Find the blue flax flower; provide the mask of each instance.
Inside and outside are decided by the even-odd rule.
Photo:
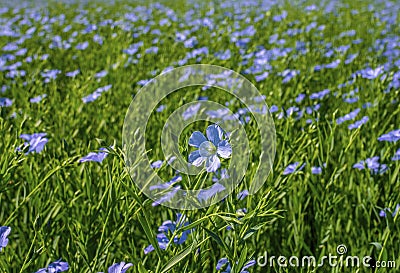
[[[271,114],[272,113],[279,111],[279,107],[275,105],[272,105],[269,110]]]
[[[55,273],[67,271],[69,268],[69,266],[67,262],[62,262],[61,259],[58,260],[52,263],[46,268],[39,269],[36,273]]]
[[[380,75],[382,72],[383,74],[383,66],[381,66],[374,69],[370,68],[368,68],[364,69],[360,71],[359,72],[362,78],[370,79],[374,79]]]
[[[378,136],[378,141],[383,141],[394,142],[398,142],[396,141],[400,140],[400,129],[396,129],[398,130],[394,130],[388,133],[384,134],[379,137]]]
[[[255,76],[255,80],[258,82],[262,81],[268,77],[269,76],[269,72],[267,71],[259,75],[257,75]]]
[[[197,114],[198,110],[199,111],[201,104],[199,103],[197,104],[192,105],[186,109],[182,115],[183,119],[186,120],[192,117]]]
[[[222,169],[221,171],[216,171],[213,176],[212,180],[214,183],[212,186],[206,189],[201,189],[197,197],[200,202],[204,201],[209,199],[218,193],[224,191],[226,187],[219,183],[221,180],[229,178],[229,176],[226,169]]]
[[[155,169],[161,168],[161,167],[163,163],[163,162],[162,160],[158,160],[156,161],[152,163],[151,162],[151,166],[154,170]]]
[[[37,96],[30,99],[30,102],[33,103],[38,103],[43,100],[43,99],[47,97],[47,94],[44,94]]]
[[[295,100],[298,104],[299,103],[304,100],[304,99],[306,96],[306,95],[302,93],[298,95]]]
[[[190,136],[189,141],[189,145],[199,149],[189,154],[189,162],[195,166],[200,166],[205,162],[207,172],[215,172],[220,166],[220,161],[219,156],[226,159],[230,157],[232,151],[231,146],[227,140],[223,139],[224,135],[223,130],[217,125],[209,125],[206,131],[207,139],[200,131],[196,131]]]
[[[1,252],[3,247],[4,248],[7,246],[8,242],[8,238],[7,238],[11,231],[11,228],[6,226],[1,226],[0,229],[0,250]]]
[[[26,154],[32,153],[34,152],[39,153],[43,150],[45,145],[48,141],[48,140],[46,137],[45,139],[46,133],[35,133],[30,135],[28,134],[21,134],[20,137],[21,138],[29,141],[24,143],[24,146],[27,147],[29,146],[29,149],[27,153]]]
[[[109,267],[108,269],[108,273],[125,273],[129,268],[133,266],[133,264],[131,263],[119,262],[121,263],[116,263]]]
[[[75,48],[78,50],[84,50],[89,46],[89,42],[86,41],[78,44],[77,44]]]
[[[54,70],[46,70],[42,72],[41,71],[41,75],[44,79],[45,84],[46,83],[50,82],[50,80],[52,80],[56,79],[58,74],[62,72],[61,71],[57,69],[52,69]]]
[[[239,200],[241,200],[245,199],[245,196],[246,198],[249,194],[248,190],[244,190],[240,192],[239,192],[237,196],[238,201]]]
[[[0,107],[10,107],[12,104],[12,100],[8,98],[0,98]]]
[[[210,199],[213,196],[220,192],[224,191],[225,189],[225,187],[219,183],[214,183],[212,186],[207,189],[201,189],[197,197],[200,202]]]
[[[107,70],[103,70],[99,72],[94,75],[94,77],[98,79],[101,78],[105,77],[108,73],[108,72]]]
[[[371,170],[372,173],[376,174],[380,174],[384,173],[387,169],[387,165],[385,164],[381,164],[378,162],[380,157],[378,156],[374,156],[376,157],[368,158],[365,161],[363,160],[353,165],[353,168],[357,169],[362,170],[366,168]]]
[[[167,237],[178,229],[191,223],[187,220],[185,216],[177,212],[177,220],[175,221],[168,220],[164,221],[158,229],[157,240],[160,249],[165,250],[167,246],[171,240],[176,244],[183,244],[187,240],[188,236],[192,231],[192,229],[187,230],[183,231],[180,237],[176,236],[172,238]],[[151,244],[144,249],[144,253],[147,254],[153,251],[155,249]]]
[[[392,161],[396,161],[400,160],[400,149],[398,149],[395,154],[392,158]]]
[[[360,112],[360,108],[358,108],[354,110],[342,117],[339,117],[336,121],[337,124],[340,124],[346,121],[354,119],[358,114]]]
[[[294,173],[298,171],[299,171],[304,168],[305,164],[304,164],[299,167],[300,162],[294,162],[296,163],[289,164],[285,169],[283,173],[283,175],[286,175]]]
[[[319,92],[314,93],[310,95],[310,99],[312,100],[317,99],[321,99],[328,95],[330,92],[330,90],[328,89],[324,89],[326,90],[323,90]]]
[[[223,269],[225,265],[227,265],[225,269],[226,270],[221,273],[230,273],[231,271],[231,266],[227,258],[221,258],[217,263],[216,270],[219,271]],[[255,260],[251,260],[248,262],[241,268],[240,273],[248,273],[247,269],[257,264]]]
[[[100,152],[99,153],[91,152],[88,155],[81,158],[79,160],[80,163],[89,162],[91,161],[100,163],[107,157],[108,153],[106,151],[108,150],[105,148],[99,148]]]
[[[178,182],[182,181],[182,177],[180,175],[176,175],[178,176],[173,177],[170,181],[165,183],[154,185],[149,187],[150,191],[152,191],[158,189],[163,190],[168,189]]]
[[[70,72],[66,72],[68,73],[64,74],[68,77],[73,77],[77,76],[80,72],[80,70],[78,69]]]
[[[105,85],[107,86],[100,87],[96,89],[93,93],[88,95],[88,96],[82,98],[82,101],[85,103],[93,102],[95,100],[100,97],[102,93],[107,91],[113,86],[111,85]]]
[[[229,262],[227,258],[221,258],[217,263],[216,270],[221,270],[225,264],[227,264]]]
[[[390,212],[390,209],[388,208],[384,208],[386,209],[381,210],[379,214],[380,217],[385,217],[387,216],[386,212]],[[399,212],[400,208],[400,204],[397,204],[395,209],[393,213],[392,212],[392,217],[395,217],[398,212]]]
[[[322,167],[317,166],[313,166],[311,169],[312,174],[321,174],[322,172]]]
[[[348,129],[351,130],[359,128],[369,120],[368,116],[364,116],[363,118],[348,126]]]
[[[301,72],[298,70],[293,70],[287,69],[285,70],[281,73],[278,74],[283,77],[282,83],[286,83],[290,81],[293,78]]]
[[[175,195],[180,189],[181,187],[179,186],[175,186],[177,187],[172,187],[172,189],[168,192],[164,194],[158,199],[152,203],[152,207],[157,206],[172,199]]]

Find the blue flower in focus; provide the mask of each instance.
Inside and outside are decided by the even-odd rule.
[[[108,273],[125,273],[129,268],[133,266],[133,264],[131,263],[119,262],[121,263],[116,263],[109,267],[108,269]]]
[[[3,247],[4,248],[7,246],[8,242],[8,238],[7,238],[11,231],[11,228],[6,226],[1,226],[0,229],[0,250],[1,252]]]
[[[26,154],[32,153],[34,152],[39,153],[43,150],[45,145],[48,141],[48,139],[44,137],[48,134],[44,133],[35,133],[30,135],[28,134],[21,134],[20,137],[21,138],[29,141],[24,143],[24,146],[27,147],[29,146],[29,149],[27,153]],[[16,149],[19,150],[21,149]]]
[[[61,259],[58,260],[52,263],[46,268],[39,269],[36,273],[55,273],[67,271],[69,268],[69,266],[67,262],[62,262]]]
[[[100,152],[99,153],[91,152],[88,155],[81,158],[79,160],[80,163],[89,162],[96,162],[100,163],[107,157],[108,153],[106,151],[108,150],[105,148],[99,148]]]
[[[226,258],[221,258],[217,263],[216,270],[218,270],[218,271],[222,269],[225,264],[228,264],[229,268],[230,268],[228,259]]]
[[[205,162],[207,172],[214,172],[221,166],[219,156],[225,159],[229,158],[232,152],[231,146],[228,141],[223,139],[224,134],[222,129],[217,125],[211,125],[206,129],[207,139],[200,131],[196,131],[190,136],[189,141],[189,145],[199,149],[189,154],[189,162],[195,166],[199,167],[201,165]]]

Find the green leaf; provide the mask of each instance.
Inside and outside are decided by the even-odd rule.
[[[229,259],[233,260],[233,256],[230,250],[230,249],[223,239],[217,234],[214,232],[204,227],[203,229],[207,232],[209,236],[215,240],[219,246],[221,246],[224,250]]]
[[[197,241],[193,241],[193,243],[171,259],[169,260],[162,270],[161,273],[163,273],[167,272],[180,262],[187,256],[195,250],[196,250],[197,245]]]

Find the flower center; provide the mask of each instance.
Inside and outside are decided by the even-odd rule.
[[[199,152],[201,157],[209,157],[216,154],[216,150],[217,150],[213,143],[212,143],[209,141],[204,141],[204,142],[200,144],[199,148]]]

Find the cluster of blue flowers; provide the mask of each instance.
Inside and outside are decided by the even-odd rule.
[[[182,244],[187,240],[188,236],[193,230],[190,229],[183,231],[179,238],[176,234],[173,238],[172,236],[176,230],[178,230],[182,227],[189,225],[189,221],[187,221],[186,217],[178,212],[176,221],[166,220],[162,224],[158,229],[158,233],[156,238],[158,245],[162,250],[166,250],[168,246],[172,242],[177,245]],[[144,249],[144,253],[147,254],[151,252],[155,249],[153,245],[149,245]]]
[[[51,263],[47,266],[47,267],[39,269],[39,270],[34,273],[57,273],[67,271],[69,268],[69,264],[60,259],[56,261]],[[0,226],[0,252],[6,247],[9,241],[8,236],[9,236],[11,232],[11,228],[6,226]],[[129,268],[133,266],[133,265],[134,264],[130,263],[120,262],[122,263],[116,263],[109,267],[108,269],[108,273],[125,273]]]
[[[295,163],[290,164],[284,169],[283,174],[283,175],[287,175],[296,173],[302,170],[306,165],[304,162],[301,166],[300,163],[301,162],[293,162]],[[317,175],[321,174],[324,166],[325,168],[326,166],[326,164],[324,162],[323,167],[317,166],[312,166],[311,169],[311,173]]]

